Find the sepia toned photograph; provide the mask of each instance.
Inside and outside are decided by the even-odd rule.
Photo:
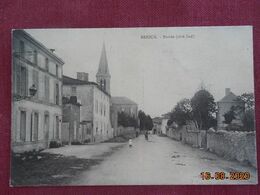
[[[203,27],[108,28],[42,29],[13,29],[12,34],[12,95],[11,164],[10,186],[66,186],[139,185],[258,185],[256,145],[253,45],[253,35],[252,26],[207,26]]]

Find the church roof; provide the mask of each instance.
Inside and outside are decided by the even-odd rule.
[[[111,98],[112,104],[119,105],[136,105],[138,104],[126,97],[113,97]]]
[[[105,45],[103,42],[103,45],[100,59],[99,63],[99,67],[98,70],[97,75],[106,75],[110,76],[109,70],[108,67],[108,63],[106,53]]]
[[[223,97],[219,102],[231,102],[238,101],[238,97],[232,92],[229,92],[229,94]]]

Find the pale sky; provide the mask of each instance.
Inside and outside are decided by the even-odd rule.
[[[66,62],[63,68],[64,75],[70,76],[76,78],[76,72],[89,72],[89,81],[96,81],[95,75],[98,69],[99,61],[103,42],[105,43],[109,68],[111,76],[111,96],[125,96],[138,103],[139,108],[152,116],[159,116],[171,110],[180,99],[185,98],[191,98],[198,89],[202,81],[217,101],[224,96],[225,88],[230,88],[236,95],[240,95],[245,92],[253,92],[253,61],[252,38],[252,27],[248,26],[234,26],[232,27],[189,27],[167,28],[144,28],[82,29],[41,29],[25,30],[48,48],[55,48],[55,53]],[[141,39],[141,35],[152,35],[158,37],[155,39]],[[164,35],[169,38],[163,38]]]

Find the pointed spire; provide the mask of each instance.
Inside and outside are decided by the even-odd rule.
[[[107,59],[105,45],[103,41],[103,44],[102,51],[100,59],[99,66],[98,70],[97,75],[108,75],[108,76],[110,75],[109,72]]]

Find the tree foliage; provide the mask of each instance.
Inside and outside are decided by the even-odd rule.
[[[238,100],[243,101],[245,104],[245,108],[248,110],[254,109],[255,107],[255,101],[253,93],[243,93],[242,95],[238,96]]]
[[[151,130],[153,127],[153,122],[151,117],[149,116],[151,115],[146,115],[141,109],[138,113],[138,117],[140,122],[140,130]]]
[[[230,110],[226,113],[224,115],[224,119],[225,119],[224,123],[227,124],[231,124],[232,120],[235,119],[236,119],[235,107],[233,105]]]
[[[133,116],[131,116],[124,112],[119,112],[118,115],[118,124],[124,127],[135,127],[135,129],[138,125],[137,119]]]
[[[214,97],[205,89],[201,89],[195,93],[191,100],[191,105],[193,114],[193,118],[196,123],[197,124],[199,129],[207,129],[213,126],[216,126],[216,120],[214,114],[215,116],[216,110],[216,104],[214,100]]]
[[[244,102],[245,104],[245,112],[243,118],[242,116],[242,121],[244,129],[248,131],[252,131],[255,130],[255,103],[254,94],[252,93],[244,93],[238,97],[238,100],[240,100]]]
[[[182,99],[182,100],[177,103],[177,104],[173,109],[170,114],[170,118],[168,122],[168,125],[172,124],[173,121],[177,123],[180,126],[186,125],[186,122],[193,119],[192,113],[192,109],[190,100],[188,99]]]

